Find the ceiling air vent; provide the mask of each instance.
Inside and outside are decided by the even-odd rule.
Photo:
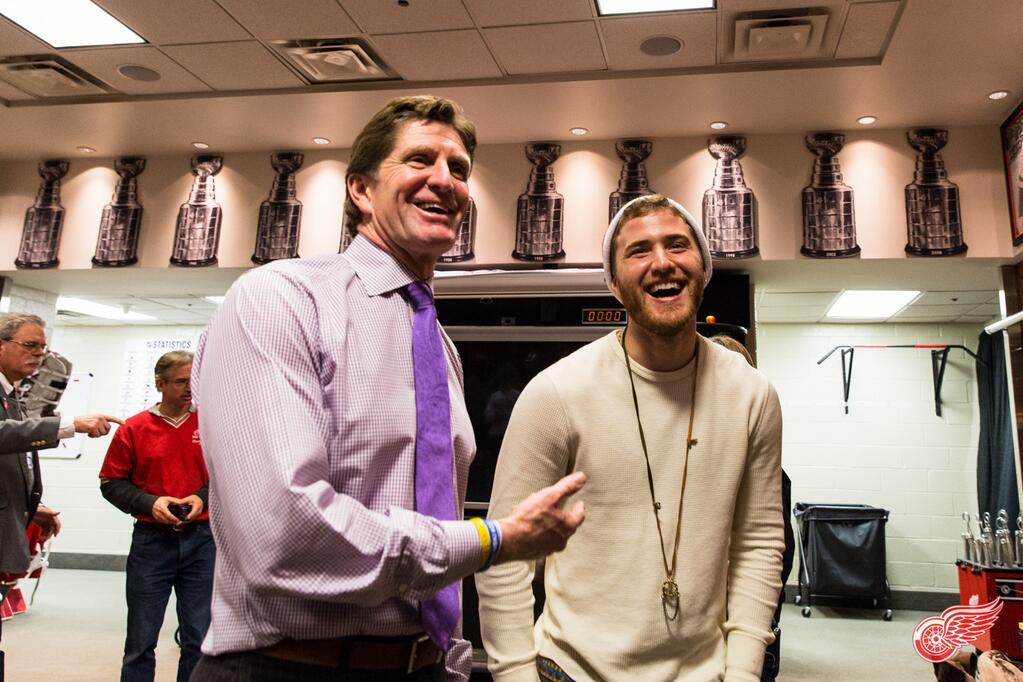
[[[813,8],[801,8],[790,11],[751,12],[737,15],[735,21],[734,50],[728,61],[738,61],[742,62],[823,58],[822,44],[829,15],[827,9]]]
[[[0,61],[0,78],[18,88],[35,96],[44,98],[107,94],[111,90],[99,80],[72,64],[54,55],[11,57]]]
[[[321,83],[396,79],[397,75],[379,59],[366,43],[356,38],[276,41],[273,46],[311,83]]]

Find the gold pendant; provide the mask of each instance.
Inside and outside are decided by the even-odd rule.
[[[664,601],[675,602],[679,601],[679,589],[677,584],[673,579],[669,578],[662,584],[662,598]]]

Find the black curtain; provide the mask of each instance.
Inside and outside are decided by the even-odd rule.
[[[977,485],[979,509],[981,513],[988,511],[994,519],[1001,508],[1009,513],[1010,527],[1014,525],[1020,509],[1016,483],[1016,468],[1012,432],[1014,421],[1010,406],[1003,340],[1003,331],[992,335],[982,332],[979,338],[976,367],[980,426],[977,465]]]

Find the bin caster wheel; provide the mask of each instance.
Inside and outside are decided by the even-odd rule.
[[[809,618],[811,615],[811,611],[810,607],[804,607],[801,609],[801,613],[804,618]]]
[[[798,605],[802,603],[802,599],[801,595],[797,594],[794,598],[794,604]]]
[[[884,621],[891,621],[893,617],[893,613],[891,609],[887,609],[883,612],[883,616],[882,616]]]

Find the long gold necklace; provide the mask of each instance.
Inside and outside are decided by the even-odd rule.
[[[681,521],[689,455],[692,446],[698,442],[692,438],[694,421],[699,360],[699,341],[695,345],[692,395],[682,474],[673,551],[670,566],[668,562],[659,512],[662,505],[656,500],[653,477],[643,428],[640,416],[638,401],[629,355],[625,345],[627,325],[621,336],[621,344],[624,355],[628,373],[638,428],[646,466],[647,478],[658,534],[666,578],[662,585],[662,600],[667,604],[673,605],[677,608],[680,597],[678,585],[675,578],[681,530]]]

